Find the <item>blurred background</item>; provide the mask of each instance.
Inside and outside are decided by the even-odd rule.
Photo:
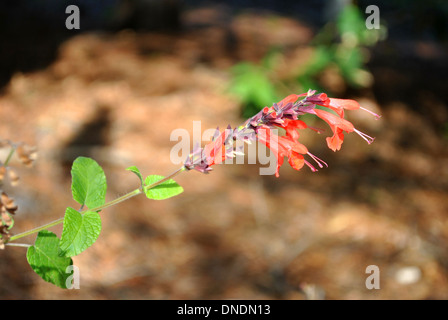
[[[306,92],[310,88],[326,92],[332,97],[357,99],[364,107],[383,115],[379,122],[366,112],[347,112],[347,117],[358,129],[377,138],[370,147],[356,135],[348,135],[340,152],[334,153],[326,147],[325,135],[304,135],[303,140],[312,153],[327,161],[329,168],[313,173],[305,168],[298,172],[284,164],[279,177],[259,175],[259,165],[217,165],[209,176],[192,171],[176,178],[186,192],[167,201],[150,201],[141,196],[103,211],[103,231],[95,244],[73,260],[80,270],[80,290],[62,290],[41,280],[26,263],[25,248],[8,247],[0,252],[0,299],[448,299],[448,55],[448,3],[442,0],[410,1],[305,1],[69,0],[20,0],[0,2],[0,138],[38,146],[38,160],[33,168],[23,168],[17,160],[11,163],[20,177],[20,185],[3,187],[19,206],[12,232],[18,233],[61,217],[68,205],[77,208],[70,195],[70,165],[78,155],[93,157],[104,168],[108,181],[108,200],[137,188],[138,179],[124,168],[136,164],[144,174],[166,175],[179,167],[170,163],[171,131],[182,127],[192,133],[194,121],[201,121],[202,129],[240,125],[246,117],[292,93]],[[380,290],[366,290],[366,267],[373,264],[380,268]],[[80,30],[66,30],[66,6],[77,5],[80,10]],[[366,29],[366,6],[377,5],[380,10],[380,29]],[[22,240],[32,244],[33,235]],[[50,229],[60,235],[60,226]]]

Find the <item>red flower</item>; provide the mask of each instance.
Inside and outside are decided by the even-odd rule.
[[[232,149],[229,154],[229,147],[232,148],[232,146],[226,140],[229,134],[229,130],[225,130],[221,133],[217,132],[213,141],[205,145],[203,152],[204,152],[206,163],[210,166],[224,162],[227,157],[232,157]]]
[[[355,110],[360,108],[360,106],[358,102],[354,100],[348,99],[327,98],[321,103],[315,103],[317,104],[331,109],[337,113],[340,117],[344,117],[344,109],[351,110]]]
[[[300,120],[285,120],[284,126],[280,126],[284,128],[286,132],[286,136],[290,137],[293,140],[298,140],[299,136],[298,129],[305,129],[308,127],[306,123]]]
[[[279,178],[279,170],[284,161],[284,157],[287,157],[289,163],[295,170],[299,170],[306,164],[313,172],[317,170],[312,164],[305,160],[303,155],[308,155],[317,163],[320,168],[327,165],[326,163],[309,152],[306,146],[298,141],[299,137],[298,129],[306,129],[307,127],[306,123],[300,120],[292,120],[286,119],[283,125],[278,125],[278,127],[284,128],[286,132],[285,136],[274,135],[272,130],[267,127],[260,128],[257,134],[258,140],[267,146],[273,153],[277,159],[277,167],[275,175]]]
[[[361,107],[357,101],[349,99],[344,99],[328,98],[326,94],[323,93],[319,95],[319,99],[314,99],[316,104],[333,110],[338,116],[322,110],[318,109],[313,110],[315,114],[329,125],[333,132],[333,137],[326,137],[327,144],[330,149],[334,151],[340,150],[342,144],[344,139],[344,131],[348,133],[354,131],[370,144],[375,139],[367,135],[354,128],[354,126],[348,121],[344,119],[344,109],[351,110],[362,109],[372,114],[378,119],[380,116],[366,109]]]
[[[288,138],[275,135],[271,129],[267,127],[259,128],[257,136],[260,142],[266,145],[273,153],[277,159],[277,167],[275,175],[279,178],[279,170],[282,165],[284,161],[284,157],[286,156],[290,165],[296,170],[300,170],[303,166],[305,162],[304,158],[302,154],[308,153],[307,148],[302,144],[297,141]]]
[[[340,150],[341,146],[343,142],[344,136],[343,132],[353,132],[355,129],[351,122],[348,121],[331,113],[318,109],[314,109],[317,116],[327,122],[333,132],[333,137],[326,137],[327,144],[330,149],[334,151]]]

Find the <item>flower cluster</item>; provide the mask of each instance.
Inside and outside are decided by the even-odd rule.
[[[319,168],[328,166],[325,162],[309,152],[306,146],[299,142],[299,131],[308,128],[319,133],[323,130],[309,126],[303,121],[298,118],[305,114],[312,114],[325,121],[329,126],[332,132],[332,136],[327,137],[326,141],[329,148],[334,151],[340,150],[344,137],[344,133],[355,132],[370,144],[375,139],[356,129],[353,124],[344,118],[344,111],[361,109],[369,112],[377,118],[381,116],[361,107],[356,100],[330,98],[324,93],[317,94],[311,90],[306,93],[298,95],[293,93],[270,107],[266,107],[239,127],[234,129],[229,127],[221,133],[217,130],[212,141],[203,148],[197,146],[188,157],[184,164],[186,169],[194,169],[207,174],[213,165],[221,163],[226,159],[234,157],[242,151],[233,149],[233,141],[238,140],[248,142],[259,141],[268,147],[277,159],[276,177],[279,177],[279,170],[283,163],[285,156],[293,169],[300,170],[305,164],[314,172],[318,169],[304,157],[306,156],[315,162]],[[281,129],[285,130],[285,135],[279,136],[276,129]]]

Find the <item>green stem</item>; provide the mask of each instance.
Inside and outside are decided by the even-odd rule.
[[[6,243],[7,247],[8,246],[23,247],[28,248],[32,245],[28,244],[20,243]]]
[[[13,155],[16,150],[15,146],[13,146],[10,151],[4,163],[5,168],[6,167],[11,159]]]
[[[143,190],[140,188],[134,190],[101,206],[92,209],[88,209],[81,212],[84,213],[88,211],[92,211],[97,212],[104,209],[112,206],[122,202],[138,195],[149,189],[150,189],[176,176],[187,169],[184,166],[172,173],[166,177],[150,185],[143,187]],[[49,223],[33,229],[24,232],[13,236],[9,239],[8,243],[10,242],[24,237],[38,232],[44,230],[62,223],[65,217],[63,217]]]
[[[90,210],[90,209],[85,210],[80,213],[84,213],[88,211],[93,211],[97,212],[122,202],[129,199],[142,193],[142,191],[139,187],[139,189],[136,189],[130,192],[103,205]]]
[[[21,238],[38,232],[57,225],[61,223],[62,223],[64,218],[60,218],[47,224],[41,226],[24,232],[13,236],[9,239],[8,243],[10,242]]]

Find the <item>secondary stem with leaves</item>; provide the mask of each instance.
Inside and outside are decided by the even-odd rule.
[[[173,178],[182,172],[186,170],[184,166],[167,176],[149,185],[145,185],[126,194],[120,197],[110,201],[98,207],[91,209],[86,209],[80,212],[82,215],[88,211],[98,212],[102,210],[120,203],[130,199],[143,193],[145,193],[152,189]],[[7,245],[14,246],[18,246],[18,244],[14,244],[10,242],[39,232],[40,231],[45,230],[60,224],[64,222],[64,217],[63,217],[49,223],[18,234],[11,237]],[[23,245],[27,246],[26,244]]]
[[[172,179],[187,169],[184,166],[165,177],[157,175],[151,175],[144,179],[136,166],[126,168],[138,176],[140,180],[140,187],[122,196],[105,203],[105,198],[107,186],[106,179],[103,169],[92,158],[78,157],[74,162],[71,170],[72,178],[72,191],[73,199],[81,205],[81,209],[77,210],[68,207],[63,217],[43,225],[10,237],[7,246],[27,247],[27,259],[32,269],[45,280],[62,288],[67,288],[71,287],[70,273],[66,272],[67,268],[73,264],[72,257],[78,255],[92,245],[97,239],[101,230],[101,219],[98,213],[102,210],[118,204],[144,193],[149,199],[162,200],[180,194],[184,190]],[[37,233],[37,238],[34,245],[13,242],[19,239]],[[61,239],[47,229],[63,223]]]

